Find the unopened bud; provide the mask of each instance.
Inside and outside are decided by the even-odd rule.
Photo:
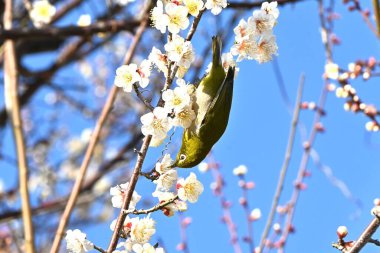
[[[346,226],[340,226],[337,228],[337,232],[336,230],[339,239],[342,239],[346,237],[348,233],[348,230]]]

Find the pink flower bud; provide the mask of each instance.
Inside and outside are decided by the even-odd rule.
[[[255,183],[251,181],[250,181],[246,183],[245,188],[248,189],[253,189],[255,187]]]

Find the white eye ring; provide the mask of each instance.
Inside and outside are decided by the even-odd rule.
[[[180,156],[180,160],[182,161],[186,159],[186,155],[182,154]]]

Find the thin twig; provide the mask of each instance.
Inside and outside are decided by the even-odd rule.
[[[380,218],[376,216],[367,227],[359,237],[354,243],[354,244],[347,253],[357,253],[370,241],[372,236],[380,226]]]
[[[372,1],[373,5],[373,9],[375,16],[376,25],[377,29],[377,36],[380,37],[380,5],[379,0],[374,0]]]
[[[51,251],[51,253],[55,253],[58,252],[61,240],[64,234],[64,231],[73,209],[76,201],[80,192],[81,187],[89,164],[97,143],[99,139],[102,128],[111,110],[117,94],[118,90],[116,86],[113,86],[110,92],[104,107],[98,120],[86,151],[84,159],[80,168],[72,191],[67,205],[61,218],[56,234]],[[138,29],[124,61],[126,65],[131,61],[137,46],[148,23],[148,19],[146,17],[141,23]]]
[[[168,200],[162,202],[148,209],[143,209],[130,211],[126,211],[125,213],[126,215],[131,214],[139,215],[140,214],[148,214],[154,212],[163,208],[172,203],[179,198],[178,197],[176,194],[176,196]]]
[[[258,252],[259,253],[263,251],[269,232],[273,222],[275,214],[283,188],[284,183],[286,174],[288,169],[293,147],[297,126],[299,115],[302,96],[303,89],[304,85],[304,75],[302,74],[301,76],[297,93],[297,97],[294,109],[293,117],[286,151],[284,162],[280,171],[280,175],[273,201],[271,209],[262,235]]]
[[[239,9],[243,9],[259,7],[261,6],[263,2],[267,2],[267,0],[260,0],[262,1],[249,2],[245,1],[239,2],[229,2],[227,8]],[[303,0],[277,0],[278,5],[282,5],[294,3],[301,2],[305,1]]]
[[[10,39],[14,40],[26,38],[44,38],[53,36],[58,38],[62,38],[66,37],[75,36],[87,37],[99,33],[110,32],[114,33],[120,31],[131,31],[137,27],[141,22],[136,20],[110,20],[108,21],[101,21],[91,25],[82,27],[73,25],[62,27],[44,27],[43,29],[29,28],[24,28],[6,29],[0,31],[0,39]]]
[[[18,98],[18,75],[15,48],[15,43],[7,39],[4,44],[4,89],[5,101],[7,112],[11,117],[12,127],[18,161],[19,181],[19,186],[21,198],[23,227],[25,240],[25,251],[28,253],[34,253],[35,251],[33,226],[31,209],[29,196],[28,181],[28,168],[25,143],[19,103]],[[5,0],[4,21],[4,28],[8,29],[12,29],[12,0]]]

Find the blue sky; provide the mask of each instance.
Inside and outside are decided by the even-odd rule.
[[[380,196],[379,190],[380,164],[378,133],[367,133],[364,124],[369,120],[362,115],[344,111],[343,106],[344,100],[336,97],[334,93],[329,93],[325,109],[328,114],[321,120],[327,131],[318,135],[314,148],[318,152],[323,164],[330,166],[335,176],[346,183],[353,195],[361,201],[362,209],[344,197],[342,193],[328,181],[325,175],[310,161],[308,167],[313,175],[305,181],[309,188],[302,192],[297,207],[294,223],[296,234],[291,235],[287,242],[286,251],[295,253],[312,252],[335,252],[330,243],[336,240],[336,228],[340,225],[346,225],[349,230],[348,238],[354,240],[371,220],[370,210],[373,205],[373,199]],[[236,80],[230,122],[224,136],[215,146],[213,153],[216,160],[221,163],[221,171],[227,183],[225,191],[226,198],[233,203],[232,214],[241,239],[246,233],[246,223],[243,210],[238,202],[242,190],[237,186],[238,178],[232,174],[232,169],[243,163],[249,168],[247,179],[255,182],[256,188],[249,192],[249,203],[251,208],[261,208],[263,215],[262,219],[254,223],[254,234],[256,246],[263,229],[271,203],[286,148],[291,118],[284,101],[281,97],[271,63],[261,64],[246,60],[239,65],[240,71]],[[306,1],[295,5],[289,5],[280,8],[280,16],[275,31],[279,48],[279,54],[277,58],[291,102],[294,103],[300,75],[304,73],[306,79],[303,100],[317,102],[324,84],[322,77],[326,60],[320,34],[317,1]],[[179,171],[184,177],[191,171],[196,172],[206,189],[197,204],[189,205],[189,210],[183,215],[192,217],[192,222],[187,231],[190,252],[233,252],[226,226],[220,222],[222,211],[219,201],[212,193],[209,186],[213,181],[210,173],[202,174],[195,169]],[[358,13],[349,11],[340,2],[336,4],[336,10],[342,17],[335,22],[335,32],[343,42],[334,49],[334,61],[345,69],[349,63],[358,59],[379,58],[379,44]],[[178,217],[167,218],[159,212],[152,215],[157,221],[157,238],[162,239],[168,252],[175,252],[175,246],[180,242]],[[283,204],[289,200],[302,153],[302,141],[298,131],[283,195],[279,203]],[[351,82],[365,102],[376,105],[380,102],[377,78],[366,82],[359,79]],[[89,227],[81,227],[91,241],[105,248],[111,236],[108,223]],[[153,185],[148,185],[146,181],[142,180],[138,182],[137,191],[148,196],[154,189]],[[309,132],[314,113],[310,111],[301,111],[300,119],[307,127]],[[153,164],[161,150],[153,149],[149,151],[146,166]],[[0,176],[6,180],[6,185],[13,185],[14,176],[8,172],[0,171]],[[379,250],[370,244],[362,252],[375,252]],[[200,25],[207,26],[212,18],[205,18]],[[242,241],[243,252],[248,252],[248,247]],[[78,129],[83,128],[78,123]]]

